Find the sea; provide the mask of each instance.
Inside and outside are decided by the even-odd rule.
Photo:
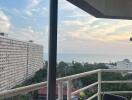
[[[69,63],[73,62],[71,61],[76,61],[82,63],[88,62],[89,63],[114,63],[118,61],[121,61],[125,59],[130,59],[128,60],[132,61],[132,55],[115,55],[107,54],[109,55],[105,54],[71,54],[65,53],[67,54],[63,53],[60,53],[62,54],[57,54],[57,62],[63,61]],[[47,61],[48,59],[48,55],[46,52],[44,55],[44,60]]]

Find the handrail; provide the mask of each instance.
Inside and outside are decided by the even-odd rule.
[[[98,82],[96,82],[87,86],[77,90],[73,92],[72,91],[72,95],[74,95],[83,91],[95,86],[98,85]]]
[[[41,88],[48,83],[46,82],[41,82],[43,83],[39,83],[31,85],[26,86],[13,89],[9,90],[7,90],[0,92],[0,99],[12,97],[20,94],[27,93],[32,91],[37,90]],[[61,78],[59,78],[57,79],[57,83],[64,81],[66,81],[70,79],[71,80],[83,77],[94,74],[100,71],[100,69],[96,69],[98,70],[95,70],[87,72],[82,73],[69,76]]]
[[[90,71],[77,74],[68,76],[62,78],[58,78],[57,81],[67,81],[68,79],[72,79],[71,80],[83,77],[94,74],[99,73],[97,72],[101,71],[101,69],[97,69],[97,70]]]
[[[87,99],[87,100],[91,100],[98,96],[100,94],[97,93],[95,94]]]
[[[73,75],[60,78],[57,79],[58,89],[58,100],[62,100],[63,96],[63,95],[62,91],[63,92],[62,88],[63,90],[63,85],[64,81],[67,81],[67,91],[68,95],[67,96],[67,100],[71,100],[72,95],[75,95],[79,93],[97,85],[98,85],[98,92],[92,96],[87,99],[87,100],[91,100],[96,97],[99,99],[97,100],[101,100],[101,94],[107,93],[118,94],[128,93],[132,93],[132,91],[101,91],[101,84],[105,84],[122,83],[132,83],[132,80],[121,80],[107,81],[103,80],[102,82],[101,74],[106,72],[116,72],[121,73],[128,72],[132,72],[132,70],[126,70],[110,69],[99,69],[91,71],[78,74]],[[24,94],[29,92],[37,90],[42,88],[48,83],[46,82],[43,82],[35,84],[22,87],[14,89],[8,90],[7,90],[0,92],[0,99],[3,99],[11,97],[18,95]],[[71,83],[72,85],[72,80],[84,77],[91,75],[94,75],[92,74],[97,74],[98,78],[98,81],[87,86],[82,88],[75,91],[71,91],[72,86]]]
[[[102,73],[103,72],[120,72],[118,73],[125,72],[132,72],[132,70],[120,69],[100,69]]]
[[[114,83],[132,83],[132,81],[126,80],[128,81],[124,80],[119,81],[115,80],[117,81],[103,81],[100,83],[108,83],[106,84],[111,83],[109,84]]]
[[[41,82],[43,83],[39,83],[31,85],[26,86],[13,89],[9,90],[7,90],[0,92],[0,99],[3,99],[15,96],[21,94],[26,93],[37,90],[41,88],[48,83],[46,82]]]
[[[101,94],[106,94],[104,93],[109,94],[125,94],[132,93],[132,91],[107,91],[105,92],[101,92]]]

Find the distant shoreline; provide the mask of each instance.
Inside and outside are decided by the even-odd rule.
[[[110,63],[114,62],[121,61],[124,59],[130,59],[128,60],[132,61],[132,55],[108,55],[94,54],[70,54],[66,53],[68,54],[58,54],[57,57],[57,62],[63,61],[69,63],[73,62],[71,61],[76,61],[82,63],[88,62],[89,63]],[[44,54],[44,60],[48,60],[48,54]]]

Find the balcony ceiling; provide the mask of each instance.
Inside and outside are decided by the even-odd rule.
[[[132,0],[67,0],[70,2],[80,8],[89,13],[98,18],[106,18],[121,19],[132,19]]]

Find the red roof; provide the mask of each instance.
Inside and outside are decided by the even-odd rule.
[[[47,86],[44,87],[38,90],[38,95],[47,95]],[[63,88],[63,95],[67,95],[67,88]],[[56,95],[58,95],[58,87],[56,87]],[[76,91],[76,89],[72,89],[72,91]]]

